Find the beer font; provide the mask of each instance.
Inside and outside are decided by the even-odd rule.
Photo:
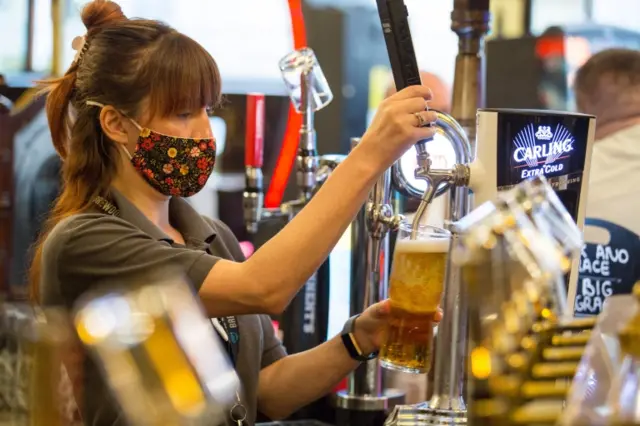
[[[576,242],[573,231],[583,226],[585,209],[581,195],[585,193],[589,175],[589,164],[595,131],[595,117],[561,112],[483,108],[482,45],[490,23],[489,1],[455,0],[452,16],[452,29],[460,39],[453,93],[452,116],[438,112],[435,126],[439,134],[450,140],[455,156],[455,164],[445,169],[435,168],[430,157],[430,140],[419,141],[407,155],[416,155],[417,166],[413,174],[406,173],[399,162],[392,167],[392,184],[399,193],[422,201],[413,223],[421,223],[433,198],[448,192],[450,200],[445,220],[447,230],[451,231],[451,245],[454,250],[465,236],[460,225],[473,208],[493,203],[504,193],[518,186],[521,194],[499,202],[507,207],[493,206],[499,210],[509,209],[515,213],[505,217],[514,222],[495,238],[495,246],[486,255],[500,258],[506,262],[495,284],[496,289],[490,296],[496,315],[483,316],[481,325],[469,323],[470,290],[463,283],[463,266],[448,255],[442,302],[444,317],[439,326],[433,362],[433,395],[427,403],[397,407],[388,419],[388,424],[467,424],[467,405],[464,386],[467,381],[466,360],[469,356],[468,327],[488,326],[502,352],[509,353],[523,340],[533,348],[542,347],[537,340],[526,340],[537,319],[554,322],[564,315],[566,292],[564,287],[568,284],[570,302],[575,294],[579,259],[575,252],[565,249]],[[376,0],[396,86],[399,90],[420,81],[404,0]],[[540,186],[529,188],[522,182],[532,178],[546,179],[545,191],[557,193],[556,201],[541,193],[538,198],[531,196]],[[555,343],[584,345],[580,338],[559,333],[550,337]],[[532,210],[522,199],[545,201]],[[574,225],[566,230],[556,231],[568,218]],[[539,337],[552,335],[552,327],[544,326]],[[482,261],[476,271],[467,274],[485,273]],[[555,215],[558,199],[563,215]],[[483,222],[483,229],[492,229],[493,225]],[[546,279],[549,275],[553,277],[553,284]]]
[[[73,390],[79,395],[81,381],[82,350],[74,335],[70,317],[64,310],[52,308],[42,309],[33,307],[26,304],[0,303],[0,378],[0,422],[18,426],[69,426],[80,423],[78,407]]]

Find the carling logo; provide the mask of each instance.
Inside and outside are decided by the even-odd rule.
[[[533,124],[529,124],[517,134],[513,141],[514,148],[513,153],[513,159],[517,164],[521,164],[528,169],[522,171],[522,178],[526,178],[539,175],[562,171],[564,167],[562,164],[553,164],[559,159],[568,156],[574,149],[573,145],[575,140],[572,134],[563,126],[559,123],[553,131],[550,126],[539,126],[537,127]]]
[[[550,140],[553,138],[553,134],[551,130],[550,126],[539,126],[537,131],[535,135],[537,139],[542,140]]]

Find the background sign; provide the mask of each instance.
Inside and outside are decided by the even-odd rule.
[[[499,191],[508,189],[527,179],[541,174],[546,177],[572,218],[577,221],[585,163],[590,117],[582,116],[524,111],[518,113],[501,111],[498,118],[497,181]]]
[[[640,241],[638,235],[625,228],[607,221],[587,218],[585,225],[600,233],[609,234],[605,241],[590,242],[588,228],[586,228],[587,242],[581,253],[580,268],[574,310],[576,316],[587,316],[599,314],[607,297],[618,294],[629,294],[632,290],[634,284],[640,277]]]

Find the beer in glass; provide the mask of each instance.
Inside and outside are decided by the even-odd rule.
[[[382,366],[389,369],[412,373],[428,373],[431,363],[434,320],[442,296],[445,276],[446,260],[450,243],[450,233],[443,229],[421,224],[412,240],[412,225],[403,223],[400,227],[395,248],[389,287],[391,315],[387,330],[386,341],[380,352],[380,361]]]

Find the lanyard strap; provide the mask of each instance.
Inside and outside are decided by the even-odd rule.
[[[235,369],[238,357],[240,338],[237,320],[235,316],[228,316],[217,319],[227,335],[226,344],[228,353]],[[118,217],[120,214],[118,207],[108,200],[100,196],[96,196],[92,201],[100,209],[107,214]]]
[[[218,321],[225,331],[227,335],[226,344],[228,353],[235,369],[237,363],[239,351],[240,337],[238,325],[236,317],[232,316],[228,316],[226,317],[218,318]]]

